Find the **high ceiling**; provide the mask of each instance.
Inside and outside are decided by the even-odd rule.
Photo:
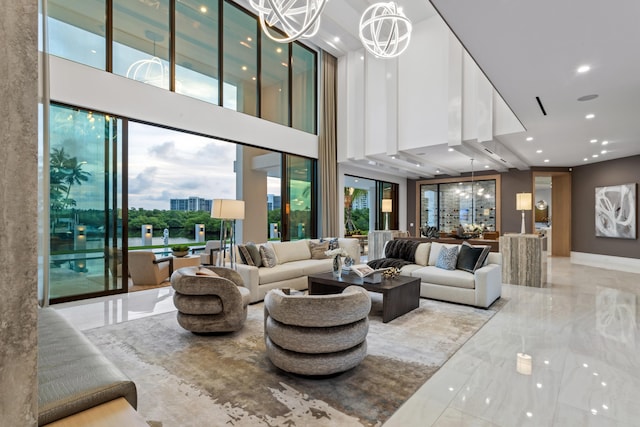
[[[569,167],[640,154],[640,62],[638,58],[640,2],[633,0],[606,2],[591,0],[564,2],[545,0],[531,1],[473,0],[397,0],[414,24],[439,13],[465,47],[524,126],[527,132],[499,137],[494,143],[525,163],[524,167]],[[373,0],[332,0],[326,5],[319,34],[311,41],[338,57],[361,47],[358,37],[358,23],[361,14]],[[424,148],[430,155],[436,150],[441,168],[465,172],[470,170],[469,157],[459,152],[447,154],[446,146]],[[487,166],[494,169],[489,160],[476,156],[476,171]],[[599,95],[594,100],[582,101],[577,99],[589,95]],[[582,65],[591,66],[588,72],[580,73],[576,70]],[[593,119],[585,119],[586,114],[595,114]],[[544,116],[536,96],[546,111]]]

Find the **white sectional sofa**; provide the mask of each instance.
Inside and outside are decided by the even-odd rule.
[[[309,274],[328,272],[332,270],[332,259],[324,256],[322,252],[316,255],[317,259],[313,259],[310,247],[310,241],[317,244],[321,241],[315,240],[302,240],[287,242],[271,242],[267,243],[275,253],[277,263],[274,267],[253,266],[237,262],[237,270],[244,281],[244,285],[251,293],[250,303],[262,301],[268,291],[272,289],[285,288],[300,290],[307,289],[307,278]],[[348,238],[337,238],[339,247],[343,248],[357,264],[360,259],[360,248],[358,239]],[[241,256],[236,258],[240,260]]]
[[[434,242],[428,243],[419,243],[413,259],[410,264],[403,266],[400,271],[401,275],[421,278],[421,297],[447,301],[484,308],[488,307],[501,296],[502,276],[501,271],[502,257],[500,253],[490,251],[483,265],[472,273],[458,269],[446,270],[435,266],[441,249],[445,247],[457,246],[459,251],[461,245],[445,244]]]

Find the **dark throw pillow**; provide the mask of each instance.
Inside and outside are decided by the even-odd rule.
[[[247,245],[239,245],[237,246],[238,250],[238,253],[243,263],[254,267],[254,263],[249,251],[246,246]]]
[[[460,248],[457,260],[456,269],[457,269],[473,273],[484,264],[490,250],[490,246],[474,246],[464,241]]]
[[[257,267],[261,267],[262,265],[262,261],[259,250],[255,243],[250,242],[245,245],[245,246],[249,253],[254,265]]]
[[[441,249],[435,266],[442,269],[449,270],[455,270],[457,261],[458,253],[458,247],[456,246],[449,247],[451,248],[443,247]]]

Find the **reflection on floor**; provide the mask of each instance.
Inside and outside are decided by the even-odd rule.
[[[639,324],[636,303],[640,288],[640,275],[570,264],[567,258],[549,258],[548,288],[531,288],[503,284],[503,296],[510,301],[387,421],[386,426],[610,426],[638,426],[640,407],[636,401],[640,393]],[[170,286],[133,293],[62,304],[54,306],[81,329],[88,329],[174,310],[172,298],[173,291]]]

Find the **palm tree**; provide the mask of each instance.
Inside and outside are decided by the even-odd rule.
[[[347,231],[347,234],[352,234],[356,229],[352,219],[353,203],[356,200],[367,193],[367,190],[358,188],[350,187],[344,187],[344,195],[345,222],[345,227]]]
[[[76,205],[76,201],[70,198],[70,192],[73,185],[82,185],[83,182],[87,182],[91,174],[81,169],[86,162],[78,162],[77,157],[72,157],[62,148],[53,148],[50,155],[50,206],[52,214],[53,226],[57,221],[59,213],[63,209]],[[65,140],[65,145],[69,142]]]

